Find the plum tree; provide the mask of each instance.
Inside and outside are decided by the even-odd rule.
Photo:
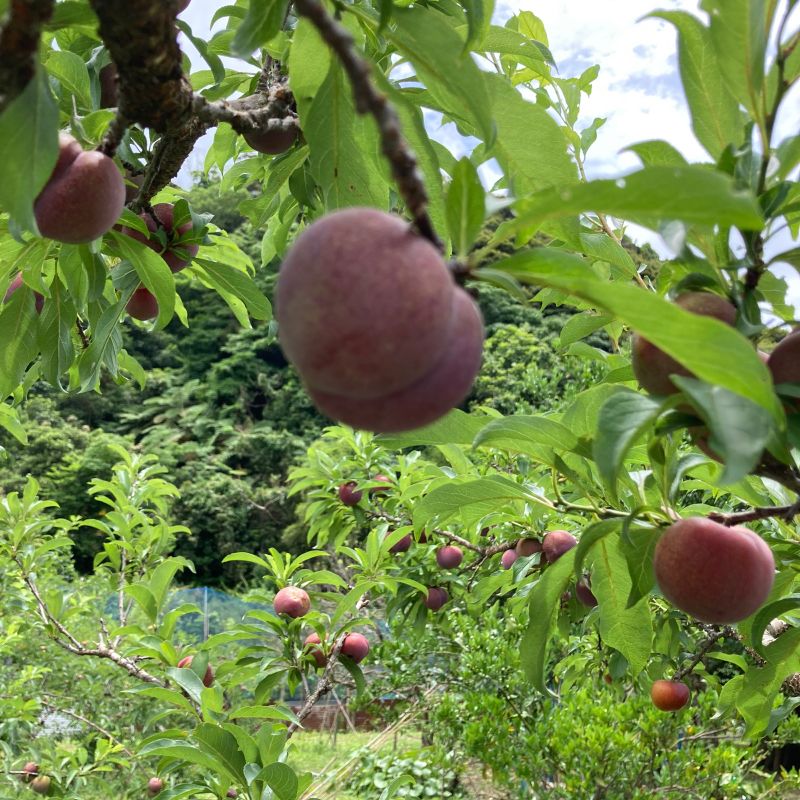
[[[591,589],[591,582],[588,575],[584,575],[576,584],[575,594],[578,600],[584,605],[591,608],[595,607],[599,604]]]
[[[14,294],[23,284],[23,277],[22,272],[19,272],[11,282],[4,296],[3,303],[8,302]],[[40,314],[44,305],[44,296],[38,292],[34,292],[34,301],[37,314]]]
[[[424,605],[431,611],[438,611],[449,601],[449,594],[444,588],[438,587],[428,587],[428,593],[424,601]]]
[[[501,559],[501,565],[503,569],[510,569],[519,557],[517,552],[513,549],[510,549],[503,552]]]
[[[320,646],[322,642],[321,638],[316,632],[312,632],[304,640],[304,650],[311,655],[319,668],[326,666],[328,659],[324,652]]]
[[[365,658],[369,651],[369,643],[366,637],[358,632],[346,634],[341,650],[342,654],[349,657],[356,663],[360,663]]]
[[[295,126],[287,130],[280,128],[255,131],[251,131],[244,134],[244,138],[248,145],[255,150],[261,153],[272,155],[276,155],[284,152],[290,148],[298,138],[298,130]]]
[[[51,778],[48,776],[39,775],[33,779],[30,784],[30,788],[36,793],[43,795],[47,795],[50,793],[51,785]]]
[[[547,563],[552,564],[565,553],[577,545],[577,540],[573,535],[566,531],[562,530],[549,531],[544,537],[542,544],[542,551]]]
[[[202,679],[204,686],[209,687],[214,683],[214,672],[211,666],[208,665]],[[177,665],[178,668],[190,668],[193,660],[193,656],[189,655],[180,660]]]
[[[524,557],[528,557],[536,553],[542,552],[542,544],[540,540],[535,538],[520,538],[517,543],[515,549],[517,556]]]
[[[706,518],[690,517],[674,523],[662,535],[656,547],[653,563],[656,580],[664,596],[676,607],[703,622],[719,624],[728,624],[742,620],[754,613],[766,601],[774,580],[775,565],[771,550],[758,535],[743,527],[728,527]]]
[[[461,563],[463,559],[463,552],[459,547],[453,546],[443,546],[437,550],[436,555],[437,564],[443,569],[453,569],[458,567]]]
[[[633,338],[632,349],[632,360],[634,373],[642,388],[654,395],[669,395],[679,391],[672,381],[669,375],[692,376],[691,372],[675,360],[637,333]],[[675,304],[687,311],[703,316],[711,316],[733,327],[736,320],[736,308],[728,300],[709,292],[687,292],[682,294],[675,300]]]
[[[358,504],[363,496],[363,492],[357,489],[357,483],[354,481],[349,481],[339,486],[338,491],[338,495],[340,500],[345,506],[352,507]]]
[[[393,545],[389,548],[389,553],[396,554],[408,551],[412,544],[413,539],[411,534],[407,534],[400,539]]]
[[[126,305],[126,310],[130,316],[142,321],[147,321],[157,317],[159,310],[158,303],[155,296],[145,286],[139,286],[135,291]]]
[[[154,797],[162,791],[164,787],[164,783],[162,779],[158,777],[151,777],[148,782],[147,789],[147,793],[149,797]]]
[[[661,679],[654,682],[651,688],[651,698],[654,705],[659,709],[663,711],[675,711],[681,709],[688,703],[690,695],[689,687],[685,683],[678,681]]]
[[[177,273],[186,267],[199,251],[199,246],[194,243],[181,244],[180,238],[193,230],[191,219],[174,228],[174,206],[169,203],[161,203],[154,206],[151,213],[143,212],[139,215],[150,233],[148,238],[138,230],[125,226],[120,227],[122,232],[140,242],[161,255],[173,273]],[[161,236],[165,237],[166,242],[162,241]],[[160,236],[159,231],[163,232]]]
[[[111,229],[123,210],[125,199],[125,186],[123,178],[112,159],[97,151],[85,152],[73,137],[63,134],[59,137],[59,155],[53,171],[48,181],[36,199],[34,206],[36,222],[42,236],[66,243],[77,244],[93,241]]]
[[[307,592],[299,587],[290,586],[282,589],[277,592],[274,599],[274,609],[277,614],[286,614],[293,618],[298,618],[303,616],[310,610],[310,598]]]
[[[464,399],[480,366],[484,328],[476,304],[454,282],[439,252],[430,242],[415,234],[403,219],[370,208],[349,208],[324,216],[301,233],[282,264],[276,291],[276,311],[282,348],[300,374],[312,399],[321,412],[341,422],[377,432],[405,431],[431,422]]]

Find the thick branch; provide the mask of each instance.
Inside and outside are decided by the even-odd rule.
[[[402,136],[400,122],[394,109],[385,96],[372,85],[370,78],[372,66],[359,54],[350,32],[328,14],[320,0],[295,0],[294,7],[299,14],[308,18],[338,57],[351,82],[358,112],[362,114],[371,113],[379,129],[383,152],[390,163],[394,179],[419,232],[436,246],[441,247],[427,211],[428,197],[413,154]]]
[[[751,511],[726,514],[716,513],[711,513],[707,516],[712,520],[727,526],[731,526],[771,518],[779,518],[789,521],[800,513],[800,500],[790,505],[770,507],[762,507],[749,510]]]
[[[15,98],[21,93],[35,74],[36,59],[42,27],[52,15],[55,0],[11,0],[9,13],[0,32],[0,113]]]

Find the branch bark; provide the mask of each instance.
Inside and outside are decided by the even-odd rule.
[[[5,23],[0,30],[0,114],[7,105],[21,93],[35,74],[37,52],[42,28],[52,15],[55,0],[11,0],[10,7]]]

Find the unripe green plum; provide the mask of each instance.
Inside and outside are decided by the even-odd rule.
[[[549,532],[543,537],[542,547],[542,551],[547,563],[552,564],[565,553],[577,545],[577,539],[567,531],[559,530]]]
[[[126,311],[133,317],[142,321],[147,321],[156,318],[159,312],[158,304],[154,295],[144,286],[140,286],[134,292],[126,306]]]
[[[642,388],[654,395],[670,395],[679,391],[672,381],[669,375],[694,376],[691,372],[671,357],[637,333],[633,338],[632,349],[632,360],[634,373]],[[675,300],[675,304],[687,311],[696,314],[715,318],[731,326],[736,322],[736,308],[727,300],[713,293],[692,291],[682,294]]]
[[[365,636],[357,632],[346,635],[341,650],[342,654],[349,657],[356,663],[360,663],[365,658],[369,651],[369,643]]]
[[[438,549],[436,553],[436,560],[438,565],[443,569],[453,569],[458,567],[461,563],[463,559],[463,552],[459,547],[453,546],[445,546]]]
[[[36,793],[43,795],[47,795],[50,793],[51,785],[51,777],[39,775],[32,780],[29,787]]]
[[[98,238],[111,229],[123,210],[125,199],[125,186],[122,176],[111,158],[97,151],[84,152],[78,142],[70,136],[62,134],[59,139],[59,155],[53,173],[35,201],[34,208],[37,225],[42,236],[66,243],[86,243]]]
[[[207,665],[206,670],[202,679],[203,686],[210,687],[214,682],[214,672],[211,665]],[[189,655],[180,660],[177,665],[178,668],[190,668],[193,660],[193,656]]]
[[[656,546],[653,563],[656,580],[662,593],[670,603],[700,621],[716,624],[729,624],[743,620],[757,611],[768,597],[774,580],[775,565],[771,550],[758,535],[743,527],[728,527],[706,518],[690,517],[679,521],[667,528]]]
[[[406,388],[426,375],[446,351],[451,337],[454,284],[443,258],[432,244],[414,233],[405,220],[370,208],[347,208],[322,217],[301,233],[282,264],[277,284],[276,313],[280,325],[279,334],[283,350],[312,391],[359,400],[382,397]]]
[[[261,131],[251,131],[244,134],[244,138],[248,145],[258,152],[271,155],[276,155],[284,152],[290,148],[298,138],[298,127],[293,127],[287,130],[281,129],[273,129]]]
[[[689,687],[682,681],[662,680],[655,681],[651,688],[651,698],[653,703],[659,710],[666,711],[676,711],[683,707],[688,703],[690,695]]]
[[[277,592],[274,599],[274,609],[277,614],[286,614],[293,618],[298,618],[304,616],[310,610],[310,598],[307,592],[299,587],[290,586],[282,589]]]
[[[309,395],[321,412],[335,420],[360,428],[380,433],[388,433],[414,429],[431,423],[462,402],[468,393],[480,367],[483,343],[483,326],[481,316],[476,304],[463,290],[454,289],[453,331],[446,350],[425,375],[400,390],[375,398],[358,398],[324,392],[308,386]]]

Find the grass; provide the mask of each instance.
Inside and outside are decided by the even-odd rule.
[[[300,731],[291,738],[292,749],[287,762],[298,771],[310,771],[317,777],[341,765],[358,749],[365,746],[381,732],[373,731],[350,733],[339,732],[334,740],[330,732],[304,732]],[[391,738],[376,751],[381,754],[404,751],[419,748],[421,744],[419,732],[411,726]],[[361,800],[357,796],[337,789],[336,794],[337,800]]]

